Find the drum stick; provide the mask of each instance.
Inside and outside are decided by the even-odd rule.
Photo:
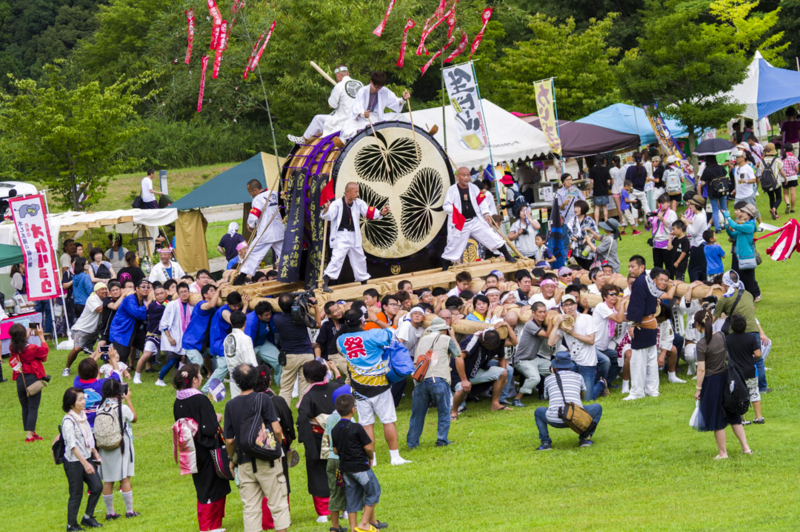
[[[516,247],[504,233],[500,229],[497,225],[493,218],[491,225],[495,230],[505,241],[509,246],[520,258],[524,258],[524,255],[520,253]]]
[[[406,102],[408,105],[410,121],[412,128],[412,133],[415,149],[415,153],[417,161],[420,161],[420,158],[418,149],[418,145],[415,133],[415,129],[413,119],[413,114],[410,103],[410,97]]]
[[[373,134],[375,138],[384,161],[386,166],[387,172],[391,171],[388,164],[388,160],[380,141],[377,137],[374,127],[369,116],[366,116]]]
[[[337,85],[337,82],[333,79],[320,67],[313,61],[310,61],[311,66],[328,81],[335,86]]]

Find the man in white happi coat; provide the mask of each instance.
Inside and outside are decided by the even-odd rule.
[[[257,229],[257,233],[253,238],[252,248],[243,263],[239,274],[233,284],[237,285],[244,284],[246,277],[251,276],[255,273],[263,258],[271,248],[274,254],[274,263],[277,264],[281,254],[285,230],[279,213],[278,192],[262,188],[260,181],[253,179],[247,183],[247,190],[253,199],[247,221],[248,226],[251,231]]]
[[[448,188],[442,208],[449,216],[447,228],[447,244],[442,255],[443,271],[447,270],[451,263],[460,259],[471,237],[491,251],[500,251],[508,262],[517,262],[504,247],[505,242],[497,232],[491,226],[491,218],[489,206],[489,197],[475,185],[470,182],[470,172],[468,168],[462,167],[457,170],[457,183]]]
[[[367,269],[360,228],[360,220],[362,216],[370,220],[378,220],[389,213],[389,207],[385,206],[379,210],[374,207],[368,206],[364,201],[359,199],[359,184],[351,182],[346,185],[344,196],[335,200],[326,202],[321,217],[331,223],[330,240],[330,245],[332,252],[330,261],[324,272],[324,284],[323,289],[326,293],[332,291],[328,286],[329,281],[338,279],[344,263],[345,257],[349,257],[355,280],[363,282],[370,278]]]
[[[343,126],[340,137],[346,140],[352,138],[359,131],[369,127],[370,122],[374,124],[385,121],[384,110],[388,108],[398,113],[402,110],[405,103],[410,97],[410,93],[405,90],[402,97],[398,98],[392,91],[385,87],[386,83],[386,74],[380,70],[371,74],[369,85],[360,89],[355,98],[351,113],[351,119]]]
[[[337,82],[328,100],[329,105],[334,111],[329,114],[316,115],[304,133],[302,137],[288,135],[289,140],[297,144],[304,144],[317,135],[324,137],[341,131],[343,127],[352,117],[352,110],[356,95],[363,87],[363,83],[350,77],[347,66],[339,64],[334,71]]]

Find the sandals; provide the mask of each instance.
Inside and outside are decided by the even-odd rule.
[[[338,527],[340,528],[334,527],[330,527],[329,530],[329,532],[349,532],[349,528],[347,527]]]
[[[458,421],[458,413],[456,413],[450,412],[450,421]]]
[[[751,449],[747,451],[742,451],[742,454],[748,455],[752,455],[754,453],[752,449]]]
[[[514,409],[510,407],[505,405],[501,405],[501,408],[494,410],[491,411],[495,412],[497,412],[507,410],[509,411]]]

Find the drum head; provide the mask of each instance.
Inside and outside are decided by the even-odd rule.
[[[452,172],[450,163],[442,149],[427,133],[416,127],[413,135],[409,122],[383,122],[375,125],[375,136],[369,128],[356,135],[345,147],[335,164],[336,188],[337,198],[344,194],[347,183],[354,182],[360,185],[360,198],[377,210],[389,205],[390,212],[380,220],[364,220],[361,227],[364,250],[367,254],[388,259],[408,257],[419,252],[428,245],[441,230],[447,219],[442,207],[446,191],[450,185]]]

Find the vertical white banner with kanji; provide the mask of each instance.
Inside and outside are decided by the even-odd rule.
[[[489,141],[482,109],[477,81],[475,77],[471,61],[443,69],[443,74],[448,97],[456,118],[457,126],[462,143],[466,148],[474,150],[481,150],[489,145]]]
[[[9,199],[9,206],[12,212],[12,218],[16,227],[19,243],[22,249],[25,263],[26,286],[28,299],[33,301],[52,299],[60,295],[60,280],[57,266],[54,262],[54,256],[44,200],[41,195],[31,195],[24,197],[17,197]]]

